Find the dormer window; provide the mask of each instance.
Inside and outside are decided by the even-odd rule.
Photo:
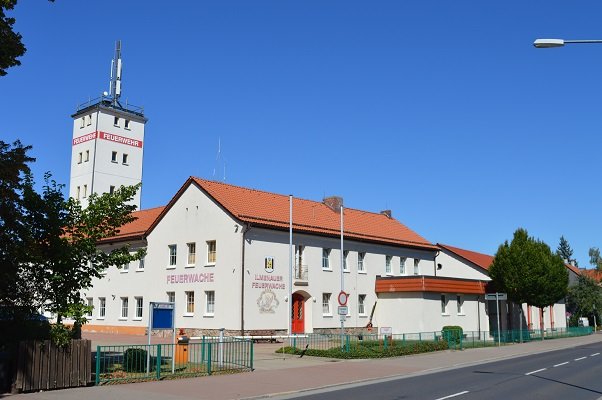
[[[119,122],[120,118],[118,117],[114,117],[114,126],[119,127]]]

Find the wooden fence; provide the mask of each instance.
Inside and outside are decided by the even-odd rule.
[[[71,345],[63,348],[54,345],[48,340],[43,341],[25,341],[19,343],[17,354],[15,377],[13,392],[25,392],[85,386],[91,383],[91,340],[72,340]]]

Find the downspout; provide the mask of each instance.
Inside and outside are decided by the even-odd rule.
[[[241,336],[244,336],[245,331],[244,330],[244,320],[245,288],[245,236],[246,232],[250,229],[250,224],[242,225],[241,239],[242,237],[241,250],[241,324],[240,322],[241,330]]]
[[[437,250],[434,257],[434,276],[437,276],[437,268],[436,257],[441,253],[439,252],[441,251]]]

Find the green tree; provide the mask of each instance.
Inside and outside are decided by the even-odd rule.
[[[599,318],[599,311],[602,310],[602,288],[591,278],[583,275],[578,277],[578,284],[568,289],[567,304],[567,310],[571,315],[570,324],[576,326],[578,323],[578,318],[585,316],[591,318],[595,315]]]
[[[542,309],[555,303],[566,295],[568,284],[568,273],[561,257],[551,251],[548,245],[529,236],[527,231],[519,228],[514,234],[512,242],[500,245],[490,268],[489,273],[495,287],[507,293],[510,300],[518,304],[525,303]],[[539,328],[543,329],[543,325]]]
[[[568,242],[563,236],[561,236],[559,244],[555,254],[559,255],[563,259],[566,264],[570,264],[576,266],[578,266],[577,260],[573,258],[573,251]]]
[[[590,264],[593,266],[599,271],[601,271],[602,269],[602,257],[600,256],[600,252],[599,248],[595,247],[589,248]]]
[[[63,317],[75,318],[75,332],[85,321],[85,306],[80,292],[90,287],[93,278],[99,278],[104,270],[111,266],[122,266],[143,256],[143,250],[130,254],[129,246],[114,246],[104,249],[97,247],[98,242],[105,238],[115,236],[120,227],[136,219],[132,214],[136,207],[129,203],[140,186],[121,187],[112,194],[93,194],[88,197],[88,207],[82,208],[78,200],[64,198],[63,187],[52,180],[50,174],[45,174],[45,183],[40,194],[36,191],[27,164],[32,159],[24,160],[22,156],[17,163],[25,171],[16,180],[17,190],[11,193],[20,207],[13,224],[19,227],[19,236],[10,234],[5,237],[6,259],[11,254],[19,254],[12,265],[14,282],[9,285],[3,281],[0,302],[4,305],[15,309],[24,307],[30,312],[41,307],[57,315],[57,324],[54,328],[57,336],[64,340],[69,339],[62,321]],[[9,292],[19,286],[26,296],[27,304],[21,299],[16,299]],[[13,150],[25,154],[29,148],[17,147]],[[10,154],[12,150],[5,146],[6,152]]]

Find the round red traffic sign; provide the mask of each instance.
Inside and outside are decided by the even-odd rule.
[[[338,295],[338,301],[339,305],[344,306],[347,304],[348,296],[348,294],[343,291],[341,291]]]

